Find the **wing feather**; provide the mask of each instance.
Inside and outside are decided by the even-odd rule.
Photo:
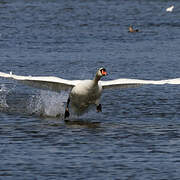
[[[119,79],[107,81],[100,81],[101,84],[103,89],[120,88],[125,88],[136,87],[147,84],[161,85],[166,84],[180,84],[180,78],[175,78],[175,79],[159,80],[148,80],[132,79]]]
[[[50,76],[23,76],[15,75],[11,73],[9,74],[1,72],[0,73],[0,77],[2,77],[17,80],[17,81],[30,86],[42,89],[46,89],[59,92],[59,91],[64,90],[68,90],[72,88],[77,84],[83,81],[79,80],[68,80],[56,77]],[[120,88],[125,88],[136,87],[147,84],[161,85],[166,84],[180,84],[180,78],[174,78],[176,79],[158,80],[150,80],[130,79],[118,79],[106,81],[99,81],[103,89]]]
[[[74,87],[79,81],[80,80],[66,80],[61,78],[50,76],[21,76],[15,75],[11,73],[9,74],[1,72],[0,73],[0,77],[2,77],[17,80],[17,81],[30,86],[42,89],[45,89],[60,92],[58,91],[64,90],[68,90]]]

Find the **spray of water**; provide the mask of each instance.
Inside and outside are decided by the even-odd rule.
[[[8,108],[8,104],[7,103],[6,98],[10,91],[10,89],[9,89],[3,84],[1,85],[0,86],[0,108]]]
[[[14,92],[15,87],[9,87],[6,85],[0,85],[0,111],[3,112],[7,112],[25,114],[47,117],[55,117],[62,118],[62,120],[64,116],[64,112],[69,93],[65,92],[56,93],[51,91],[42,91],[44,90],[39,91],[39,90],[33,95],[29,95],[29,93],[22,94],[16,93]],[[92,113],[90,112],[83,114],[80,119],[82,119],[80,120],[87,119],[88,116],[92,121],[92,119],[96,119],[96,113]],[[77,117],[79,120],[79,116],[72,111],[71,112],[71,107],[70,109],[71,119],[75,120]],[[94,108],[93,111],[94,112]]]
[[[64,107],[68,97],[68,94],[64,92],[58,93],[47,91],[40,91],[40,94],[34,95],[32,95],[27,106],[27,109],[29,113],[38,115],[43,116],[52,117],[63,116],[64,112]]]

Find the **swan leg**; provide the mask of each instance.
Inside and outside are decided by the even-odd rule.
[[[68,98],[65,111],[64,118],[66,118],[70,116],[69,109],[70,98]]]
[[[98,112],[102,112],[102,105],[100,104],[96,107],[97,111]]]

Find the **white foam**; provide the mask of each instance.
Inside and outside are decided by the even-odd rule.
[[[66,103],[68,96],[68,94],[64,92],[59,93],[48,91],[43,91],[43,90],[39,92],[41,93],[37,95],[33,95],[30,100],[29,104],[27,108],[30,113],[44,116],[53,117],[59,116],[63,116],[64,112],[65,106],[64,104]]]
[[[10,88],[9,90],[4,84],[1,84],[0,87],[0,108],[5,108],[9,107],[7,103],[6,98],[9,92],[10,92]]]

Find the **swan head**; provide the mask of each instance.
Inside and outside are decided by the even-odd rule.
[[[100,68],[97,72],[98,76],[103,77],[101,76],[106,76],[107,74],[107,73],[106,69],[102,67],[103,68]]]
[[[106,69],[102,67],[103,68],[98,69],[98,70],[96,74],[95,78],[97,81],[101,79],[100,78],[107,75],[107,73]]]

